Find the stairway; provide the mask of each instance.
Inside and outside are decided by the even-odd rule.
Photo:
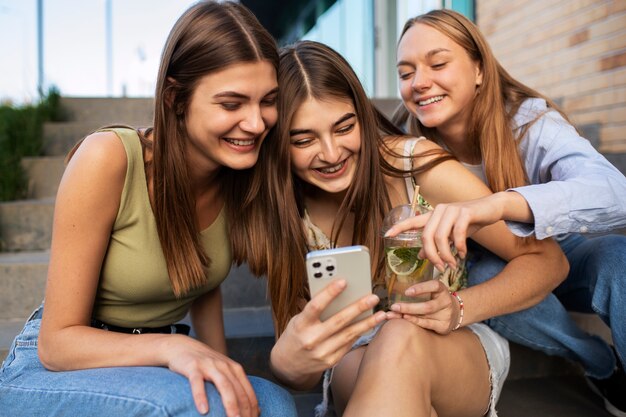
[[[64,167],[64,156],[77,140],[101,126],[121,123],[139,127],[151,125],[152,100],[140,98],[62,98],[62,104],[69,121],[47,123],[44,127],[44,156],[24,159],[23,164],[29,178],[29,200],[0,203],[0,304],[0,360],[4,359],[12,341],[23,325],[24,321],[43,299],[49,254],[53,211],[55,196]],[[552,416],[604,416],[600,401],[583,384],[579,368],[563,359],[550,357],[520,346],[512,345],[512,367],[498,408],[501,416],[510,417],[533,415]],[[242,364],[250,374],[272,378],[267,365],[269,354],[274,341],[273,328],[264,279],[255,279],[245,267],[233,268],[222,286],[226,335],[230,355]],[[321,389],[319,385],[309,392],[293,392],[301,417],[313,417],[313,408],[321,399]],[[611,335],[607,328],[593,316],[577,315],[576,320],[587,329],[608,339]],[[376,104],[388,115],[397,104],[397,100],[376,100]]]

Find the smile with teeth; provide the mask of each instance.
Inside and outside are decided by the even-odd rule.
[[[346,161],[344,160],[338,164],[330,167],[321,168],[317,168],[317,170],[324,174],[331,174],[336,172],[340,170],[344,166]]]
[[[249,146],[254,145],[255,141],[254,139],[248,140],[241,140],[226,138],[224,138],[225,142],[226,140],[227,142],[237,146]]]
[[[423,106],[440,101],[445,97],[441,95],[442,96],[435,96],[425,100],[419,101],[418,100],[418,105]]]

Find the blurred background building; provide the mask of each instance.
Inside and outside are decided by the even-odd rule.
[[[355,69],[370,96],[378,98],[398,98],[395,68],[395,48],[399,33],[407,18],[435,8],[450,8],[461,12],[477,23],[487,37],[498,59],[516,78],[556,100],[595,146],[619,165],[626,165],[626,66],[626,0],[528,0],[524,2],[501,0],[239,0],[251,9],[282,45],[298,39],[312,39],[327,43],[345,56]],[[117,96],[144,97],[152,95],[161,49],[170,28],[181,12],[195,1],[189,0],[0,0],[0,101],[27,102],[37,98],[39,90],[55,84],[64,96]]]

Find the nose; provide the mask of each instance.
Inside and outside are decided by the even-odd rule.
[[[246,114],[244,118],[240,123],[241,129],[247,132],[257,135],[261,133],[265,130],[266,124],[262,116],[261,110],[259,106],[250,106],[249,110]]]
[[[411,86],[414,91],[421,91],[425,90],[429,88],[431,83],[430,79],[424,71],[418,71],[416,70],[414,74]]]
[[[341,155],[341,151],[337,142],[334,137],[323,138],[320,142],[320,151],[318,156],[321,161],[333,164],[339,162]]]

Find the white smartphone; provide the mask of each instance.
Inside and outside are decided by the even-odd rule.
[[[311,297],[313,297],[335,280],[346,279],[347,287],[324,310],[320,317],[322,322],[354,302],[363,297],[372,293],[370,258],[368,247],[358,245],[346,247],[313,251],[306,254],[306,268]],[[353,320],[354,323],[372,315],[372,309],[362,313]]]

